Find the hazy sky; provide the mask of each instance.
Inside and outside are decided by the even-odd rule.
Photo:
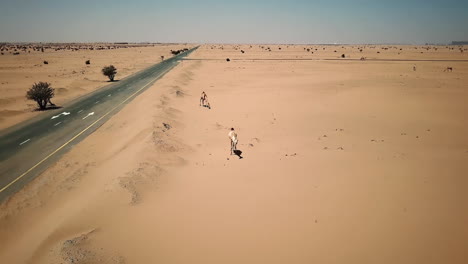
[[[208,43],[406,43],[410,44],[423,43],[447,43],[453,40],[468,40],[468,0],[319,0],[259,1],[236,0],[226,1],[204,0],[195,1],[181,0],[161,1],[147,0],[0,0],[0,42],[94,42],[98,41],[113,42],[117,41],[140,42],[185,42]]]

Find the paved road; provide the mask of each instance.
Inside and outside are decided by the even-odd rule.
[[[194,51],[197,47],[186,52],[171,58],[96,91],[72,102],[60,109],[48,111],[35,118],[6,130],[0,132],[0,202],[16,192],[42,172],[73,146],[88,136],[139,94],[149,88],[153,83],[178,64],[180,60]]]

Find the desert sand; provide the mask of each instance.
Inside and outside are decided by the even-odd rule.
[[[468,259],[468,177],[468,65],[466,52],[444,47],[435,48],[402,46],[386,50],[387,46],[366,47],[361,53],[358,46],[325,46],[327,52],[320,55],[304,50],[305,46],[270,45],[273,52],[251,45],[204,45],[91,135],[76,146],[56,163],[22,190],[0,205],[0,263],[367,263],[467,263]],[[228,131],[232,126],[237,130],[242,159],[229,153]],[[202,90],[207,93],[212,109],[198,106]],[[444,61],[374,61],[379,55],[386,59],[448,60]],[[329,58],[338,59],[342,53],[359,60],[322,60]],[[315,56],[320,60],[297,60]],[[443,72],[448,67],[452,67],[454,72]]]
[[[116,81],[161,61],[161,56],[168,58],[172,56],[171,50],[178,50],[190,46],[183,44],[118,44],[96,43],[94,44],[18,44],[0,45],[1,54],[0,59],[0,105],[0,130],[19,123],[39,114],[36,102],[25,99],[26,92],[34,83],[42,81],[51,83],[55,91],[55,96],[51,101],[58,106],[62,106],[70,101],[104,86],[109,84],[108,78],[102,75],[101,70],[104,66],[113,65],[117,68]],[[88,59],[90,64],[85,64]]]

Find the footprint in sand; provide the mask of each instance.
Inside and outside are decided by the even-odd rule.
[[[185,93],[184,92],[180,90],[176,90],[175,94],[176,94],[177,97],[184,97],[185,95]]]
[[[227,127],[217,122],[216,121],[215,125],[214,125],[217,130],[229,129]]]

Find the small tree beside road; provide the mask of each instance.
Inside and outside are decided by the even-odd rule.
[[[54,97],[54,89],[52,88],[50,83],[44,82],[38,82],[40,83],[35,83],[27,92],[26,97],[28,100],[32,100],[36,101],[40,109],[42,110],[46,109],[47,103],[51,101],[49,100]]]
[[[108,65],[110,66],[105,66],[102,70],[103,75],[107,76],[111,82],[114,81],[114,78],[117,73],[117,69],[112,65]]]

